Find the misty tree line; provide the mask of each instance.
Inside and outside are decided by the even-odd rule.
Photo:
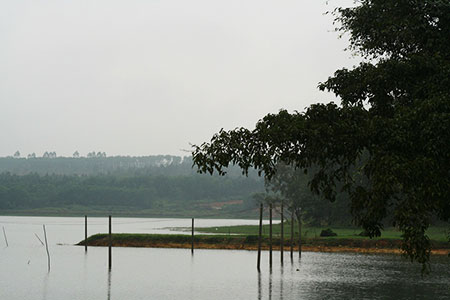
[[[251,195],[263,189],[262,181],[249,178],[222,178],[197,175],[193,176],[160,176],[156,175],[128,176],[103,175],[89,176],[67,175],[41,175],[34,173],[21,176],[3,172],[0,176],[0,209],[19,209],[72,206],[76,205],[90,207],[104,207],[113,206],[141,208],[162,208],[166,206],[177,205],[180,209],[193,203],[202,203],[232,200],[246,200],[251,199]]]
[[[287,169],[280,173],[280,182],[286,182],[283,186],[288,187],[289,193],[282,193],[281,189],[275,188],[275,182],[266,182],[251,170],[246,178],[238,167],[228,167],[226,177],[200,175],[192,167],[192,158],[166,155],[159,156],[131,157],[113,157],[69,158],[64,157],[27,159],[23,158],[0,158],[0,210],[77,206],[103,208],[113,207],[153,209],[161,211],[167,210],[180,212],[195,209],[204,211],[208,207],[201,204],[232,200],[244,200],[242,204],[233,206],[236,211],[245,211],[247,217],[256,217],[258,201],[254,196],[266,189],[283,194],[293,203],[298,203],[302,209],[299,216],[305,224],[350,224],[351,217],[348,211],[348,198],[342,197],[332,204],[313,195],[307,186],[307,177],[293,176]]]
[[[72,175],[118,174],[139,175],[152,174],[156,174],[172,176],[181,175],[191,175],[197,173],[191,168],[192,164],[192,159],[175,156],[165,155],[136,157],[124,156],[106,157],[106,154],[92,152],[86,157],[57,157],[56,154],[49,154],[42,157],[34,157],[33,159],[6,157],[0,157],[0,173],[5,172],[9,172],[13,174],[23,175],[31,173],[37,173],[42,175],[49,174]]]

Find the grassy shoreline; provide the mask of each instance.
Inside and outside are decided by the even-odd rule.
[[[302,238],[311,239],[324,238],[319,236],[322,230],[330,228],[338,235],[334,237],[326,237],[326,239],[370,239],[366,236],[359,235],[364,231],[360,228],[355,227],[333,226],[306,226],[302,225]],[[227,234],[250,235],[258,235],[258,225],[239,225],[237,226],[227,226],[215,227],[195,228],[197,232],[212,234]],[[446,227],[432,226],[427,230],[427,234],[432,241],[443,242],[448,242],[448,229]],[[402,240],[402,232],[394,228],[386,228],[382,232],[381,237],[375,237],[371,240]],[[281,233],[281,224],[274,224],[272,227],[273,237],[279,237]],[[288,222],[283,225],[285,238],[289,238],[291,230],[291,226]],[[269,232],[269,225],[263,225],[263,236],[268,236]],[[298,237],[298,224],[294,223],[294,236]]]
[[[394,239],[383,239],[373,240],[369,239],[323,238],[306,238],[302,240],[302,251],[327,252],[347,252],[370,253],[401,253],[399,246],[401,241]],[[138,247],[161,248],[191,248],[191,235],[151,234],[126,234],[112,234],[112,243],[113,247]],[[198,235],[194,237],[194,245],[196,249],[222,249],[245,250],[257,250],[258,238],[256,235]],[[108,246],[109,242],[108,234],[96,234],[87,239],[88,246]],[[433,241],[433,254],[442,255],[448,255],[450,252],[450,247],[448,243]],[[280,239],[277,237],[273,237],[273,250],[278,251],[280,247]],[[262,240],[262,250],[269,250],[269,239],[265,236]],[[290,246],[289,239],[285,238],[284,245],[285,251],[289,251]],[[294,242],[294,248],[296,252],[298,248],[297,242]],[[76,245],[86,245],[84,240]]]

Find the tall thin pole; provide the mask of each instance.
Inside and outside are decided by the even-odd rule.
[[[112,219],[110,214],[109,217],[109,249],[108,253],[109,253],[108,259],[108,263],[109,269],[110,271],[112,268]]]
[[[194,218],[192,218],[192,227],[191,242],[191,253],[194,254]]]
[[[87,223],[87,215],[85,215],[85,252],[87,252],[87,235],[88,237],[87,231],[88,233],[87,226],[88,226]]]
[[[260,271],[261,251],[261,247],[262,231],[262,223],[263,209],[263,205],[261,202],[260,206],[259,227],[258,244],[258,248],[257,263],[257,269],[259,273]]]
[[[7,247],[9,247],[9,246],[6,234],[4,226],[3,227],[3,232],[6,244]]]
[[[298,221],[299,235],[298,240],[299,238],[299,249],[298,247],[299,255],[299,259],[301,256],[302,251],[301,247],[302,249],[302,245],[301,236],[302,236],[301,229],[302,225],[301,227],[301,219],[300,215],[302,214],[299,214]]]
[[[45,242],[46,249],[48,260],[48,270],[50,273],[50,256],[48,248],[48,243],[46,233],[46,229],[44,224],[43,227]]]
[[[272,203],[270,203],[269,208],[269,216],[270,220],[269,233],[269,265],[271,269],[272,267],[272,247]]]
[[[282,199],[281,204],[281,230],[280,247],[280,259],[282,265],[284,261],[284,203]]]
[[[290,254],[291,262],[293,259],[293,255],[294,239],[294,213],[292,210],[291,215],[291,229],[290,246]]]

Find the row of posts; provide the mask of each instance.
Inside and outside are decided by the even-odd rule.
[[[259,224],[258,241],[257,267],[258,272],[260,272],[261,258],[262,231],[263,223],[263,209],[264,211],[263,203],[261,203],[260,206]],[[273,261],[272,232],[272,226],[273,206],[271,202],[269,205],[269,267],[272,268]],[[284,205],[281,201],[281,216],[280,249],[280,261],[282,265],[284,262]],[[290,255],[291,261],[293,260],[294,240],[294,211],[291,214],[291,225],[290,248]],[[298,249],[299,257],[301,257],[301,224],[299,221],[299,232]]]
[[[261,259],[262,230],[263,216],[263,205],[261,202],[260,206],[259,227],[258,242],[257,265],[257,270],[260,271]],[[269,205],[269,265],[272,269],[273,259],[273,255],[272,238],[273,234],[272,229],[272,225],[273,207],[271,203]],[[284,212],[283,201],[281,204],[281,227],[280,250],[280,259],[282,265],[284,261]],[[112,218],[110,214],[109,219],[108,249],[108,269],[112,269]],[[292,211],[291,218],[291,226],[290,249],[290,257],[292,262],[293,257],[294,239],[294,214]],[[191,253],[194,254],[194,218],[192,218],[191,233]],[[87,244],[88,234],[87,225],[87,216],[85,216],[85,250],[87,253]],[[299,221],[299,239],[298,244],[299,257],[301,257],[301,226]],[[45,226],[44,229],[45,232]],[[5,237],[6,240],[6,234]]]
[[[257,270],[260,271],[261,253],[262,232],[263,210],[263,205],[261,202],[260,207],[259,230],[258,241]],[[272,269],[272,254],[273,250],[272,245],[272,214],[273,208],[271,202],[269,206],[269,265]],[[283,264],[284,256],[284,212],[283,201],[281,204],[281,228],[280,251],[280,256],[281,264]],[[109,214],[109,223],[108,246],[108,268],[112,269],[112,216]],[[294,230],[294,214],[292,211],[291,220],[291,230],[290,251],[291,261],[293,258]],[[85,215],[85,241],[84,239],[85,253],[88,249],[88,228],[87,215]],[[194,218],[192,218],[191,235],[191,253],[194,254]],[[45,225],[43,225],[46,249],[48,258],[48,268],[50,272],[50,255],[49,255],[47,239]],[[301,255],[301,226],[299,221],[299,258]],[[4,226],[3,228],[3,232],[7,247],[8,243]],[[41,243],[43,244],[39,237],[37,236]]]
[[[113,216],[109,215],[109,223],[108,246],[108,269],[111,270],[112,266],[112,217]],[[44,236],[45,240],[45,244],[48,260],[48,271],[50,271],[50,254],[48,248],[47,236],[46,231],[45,225],[43,225]],[[88,224],[87,215],[85,215],[85,241],[84,239],[85,252],[89,251],[88,250],[88,241],[87,243],[88,235]],[[191,247],[191,252],[193,255],[194,251],[194,218],[192,218],[192,224]],[[4,226],[2,227],[4,238],[6,243],[6,247],[10,246],[9,245]],[[45,245],[37,235],[35,236],[38,238],[42,245]]]
[[[113,216],[109,215],[109,223],[108,244],[108,269],[111,270],[112,268],[112,217]],[[88,229],[87,215],[85,215],[85,241],[84,239],[85,252],[89,251],[88,250],[88,241],[87,243],[88,235]],[[191,242],[191,253],[194,254],[194,218],[192,218]],[[5,235],[5,240],[6,238],[6,233]],[[45,228],[44,226],[44,230],[45,232]]]
[[[111,270],[112,266],[112,217],[113,216],[109,215],[109,222],[108,245],[108,269]],[[84,239],[85,252],[89,251],[88,250],[88,241],[87,243],[88,235],[88,226],[87,217],[85,214],[85,241]]]
[[[263,210],[263,205],[261,202],[260,207],[259,230],[258,241],[257,270],[260,271],[261,253],[262,232]],[[272,269],[272,254],[273,250],[272,245],[272,214],[273,208],[271,202],[269,206],[269,265]],[[281,204],[281,228],[280,251],[280,256],[281,264],[283,264],[284,256],[284,212],[283,201]],[[108,269],[111,270],[112,266],[112,216],[109,214],[109,223],[108,246]],[[291,230],[290,251],[291,261],[293,258],[294,230],[294,214],[292,211],[291,220]],[[87,215],[85,215],[85,241],[84,239],[85,253],[88,249],[88,228]],[[48,269],[50,272],[50,255],[48,249],[46,230],[45,225],[43,225],[46,250],[48,258]],[[194,218],[192,218],[191,235],[191,253],[194,254]],[[299,221],[299,258],[301,255],[301,226]],[[3,232],[6,244],[8,247],[8,243],[4,226],[3,228]],[[37,235],[37,237],[43,245],[43,243]]]

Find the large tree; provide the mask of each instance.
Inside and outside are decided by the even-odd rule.
[[[350,36],[350,49],[362,57],[364,61],[352,69],[340,69],[329,79],[319,85],[319,89],[333,92],[341,100],[340,104],[314,104],[303,112],[290,113],[282,109],[278,114],[269,114],[257,123],[254,130],[239,128],[229,131],[222,130],[213,136],[212,141],[193,148],[193,160],[200,172],[216,172],[223,174],[229,164],[238,164],[245,172],[254,166],[269,180],[276,172],[276,165],[281,162],[305,169],[314,166],[316,170],[312,176],[310,187],[313,191],[332,201],[338,193],[348,193],[351,200],[351,210],[356,224],[361,226],[372,236],[379,236],[387,216],[403,233],[403,250],[410,258],[428,266],[430,251],[430,241],[425,232],[434,218],[438,218],[448,223],[450,217],[450,0],[361,0],[356,7],[340,8],[335,11],[337,30]]]

